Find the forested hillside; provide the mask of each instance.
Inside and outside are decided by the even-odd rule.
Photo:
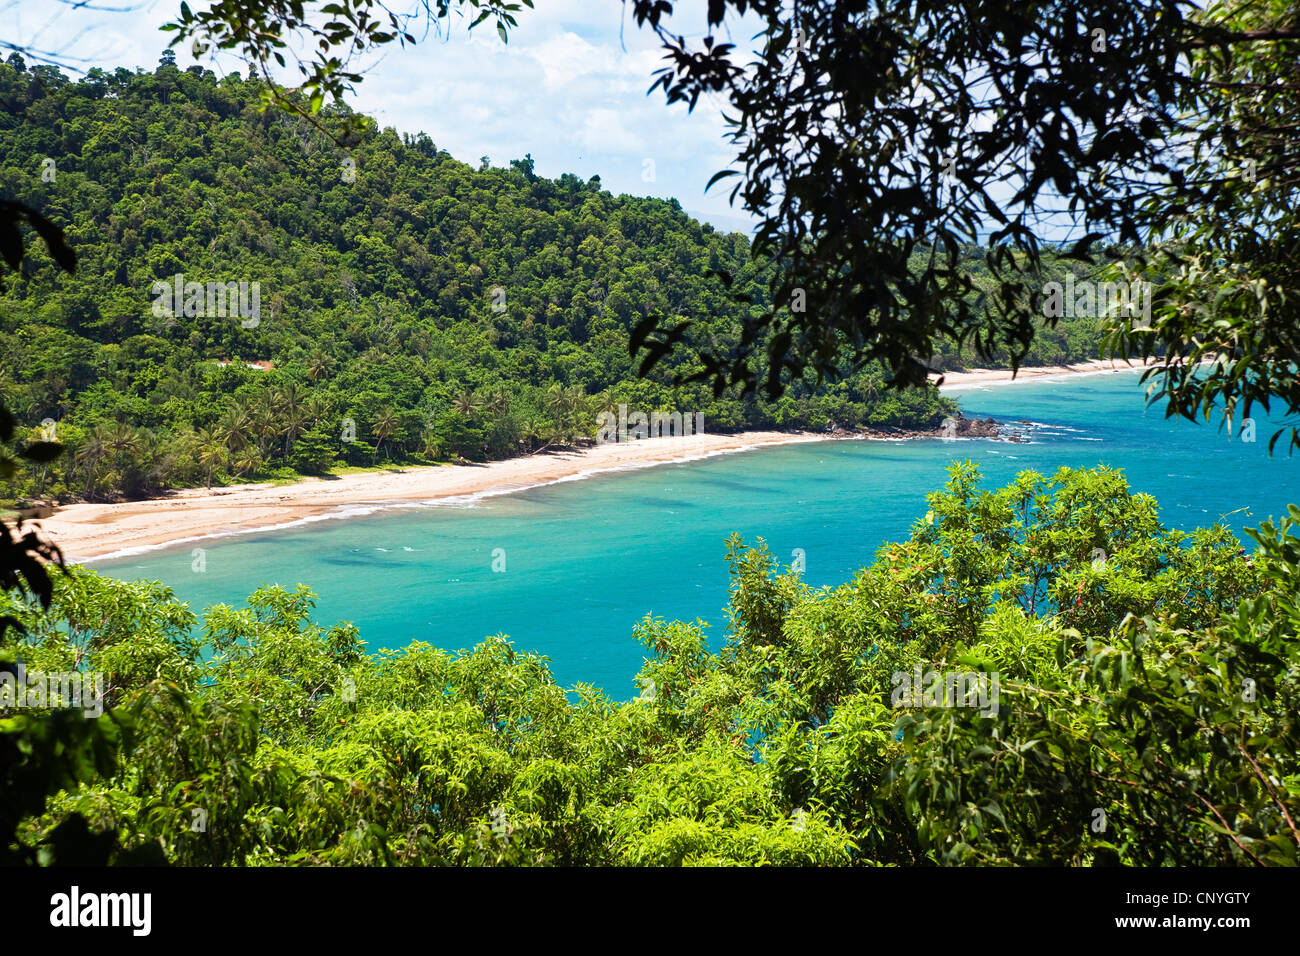
[[[52,436],[68,449],[58,462],[29,474],[8,494],[89,499],[150,494],[166,487],[321,473],[347,465],[508,457],[593,434],[597,413],[622,402],[633,408],[700,411],[710,432],[744,428],[933,427],[953,408],[930,391],[892,392],[872,370],[814,387],[797,387],[774,403],[670,382],[692,369],[688,354],[674,354],[643,380],[628,350],[629,331],[648,315],[693,318],[718,342],[734,341],[745,309],[760,309],[765,291],[742,235],[723,235],[689,218],[675,201],[609,195],[594,179],[537,177],[527,156],[502,168],[457,162],[424,135],[403,137],[366,121],[361,141],[346,149],[302,118],[259,111],[257,83],[163,63],[154,73],[92,70],[78,83],[50,67],[26,68],[16,55],[0,67],[0,182],[5,194],[38,208],[64,227],[80,262],[75,275],[63,274],[37,245],[0,299],[0,347],[10,359],[0,380],[0,398],[16,415],[22,438]],[[158,282],[170,289],[180,274],[184,283],[239,282],[257,286],[256,317],[183,306],[155,309]],[[1095,356],[1096,322],[1078,320],[1041,340],[1030,362]],[[713,273],[733,277],[730,290]]]
[[[0,65],[5,133],[0,139],[0,175],[6,192],[63,224],[80,261],[75,277],[62,275],[40,250],[6,292],[0,345],[10,357],[2,398],[24,426],[51,419],[70,454],[23,490],[57,496],[141,495],[165,486],[399,460],[506,457],[592,433],[598,411],[623,401],[633,408],[702,411],[707,428],[935,425],[946,407],[932,394],[885,395],[868,375],[769,405],[713,395],[705,386],[667,387],[682,358],[641,382],[627,348],[629,330],[648,314],[703,316],[720,342],[737,333],[740,308],[710,271],[734,276],[733,289],[760,297],[744,236],[720,234],[686,216],[676,202],[609,195],[597,180],[539,178],[527,157],[502,168],[458,162],[423,135],[404,138],[368,123],[362,141],[346,151],[304,120],[258,110],[256,83],[163,65],[154,73],[92,71],[84,82],[69,82],[52,68],[19,69]],[[258,315],[155,314],[153,283],[257,282]]]

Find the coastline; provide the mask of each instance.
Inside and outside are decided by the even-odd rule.
[[[482,464],[435,465],[323,478],[305,478],[291,484],[258,483],[209,489],[183,489],[161,498],[117,503],[79,503],[63,506],[51,516],[34,521],[46,539],[61,547],[68,564],[104,559],[233,534],[264,531],[295,524],[368,513],[393,505],[475,499],[604,473],[700,459],[774,445],[826,440],[825,434],[762,431],[731,434],[708,434],[596,445],[582,449],[540,453]]]
[[[946,394],[951,390],[959,390],[990,385],[1010,385],[1052,376],[1101,374],[1143,370],[1144,364],[1108,359],[1095,359],[1090,361],[1054,366],[1021,367],[1014,376],[1010,369],[972,369],[944,373],[940,392]]]
[[[781,444],[855,438],[899,441],[923,435],[908,433],[833,432],[829,433],[757,431],[732,434],[709,434],[604,444],[476,464],[420,466],[326,478],[304,478],[291,484],[257,483],[221,487],[178,490],[160,498],[116,503],[75,503],[58,508],[53,515],[35,520],[44,537],[61,547],[69,564],[96,561],[236,534],[260,532],[316,521],[368,514],[391,506],[471,500],[599,474],[694,460]],[[1013,379],[1010,369],[975,369],[945,374],[941,393],[1062,376],[1140,370],[1140,365],[1099,359],[1070,365],[1021,368]]]

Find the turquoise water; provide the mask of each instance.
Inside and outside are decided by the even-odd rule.
[[[486,636],[505,632],[519,647],[548,655],[560,683],[590,682],[621,698],[636,693],[632,681],[646,654],[631,633],[646,613],[673,619],[709,621],[715,646],[723,639],[727,582],[724,541],[735,530],[751,543],[761,535],[783,564],[802,548],[810,585],[834,585],[848,580],[885,541],[904,538],[911,523],[926,512],[924,494],[942,485],[949,462],[962,458],[977,460],[991,488],[1026,468],[1050,474],[1059,466],[1111,465],[1124,469],[1133,488],[1158,498],[1165,524],[1185,530],[1224,519],[1237,530],[1300,501],[1300,458],[1267,457],[1268,429],[1261,420],[1255,444],[1234,441],[1213,426],[1165,419],[1161,409],[1146,409],[1136,374],[1120,373],[955,392],[967,416],[1030,421],[1027,445],[986,440],[830,441],[765,449],[555,484],[474,503],[396,509],[378,514],[198,542],[206,551],[206,570],[192,570],[191,544],[94,565],[116,577],[160,579],[197,610],[218,602],[237,604],[260,583],[310,584],[318,594],[317,621],[352,620],[372,650],[420,640],[449,649],[468,648]]]

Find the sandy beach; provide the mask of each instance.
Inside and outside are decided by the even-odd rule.
[[[544,453],[491,463],[420,467],[356,474],[327,479],[306,479],[290,484],[250,484],[218,488],[180,490],[164,498],[111,504],[74,503],[35,523],[47,538],[61,547],[69,563],[107,556],[121,551],[193,541],[212,536],[268,528],[361,506],[502,493],[582,475],[693,459],[769,445],[821,440],[826,437],[807,433],[751,432],[730,435],[710,434],[604,444],[578,450]]]
[[[36,522],[47,538],[60,546],[69,562],[87,561],[131,550],[191,542],[211,537],[271,528],[369,506],[503,493],[598,472],[645,467],[772,445],[827,439],[826,434],[767,432],[708,434],[597,445],[579,450],[555,451],[491,463],[419,467],[355,474],[326,479],[309,478],[290,484],[256,483],[209,489],[182,489],[163,498],[111,504],[83,503],[69,505]],[[1121,371],[1141,366],[1105,359],[1071,365],[1021,368],[1014,379],[1007,369],[978,369],[946,373],[941,391],[1032,380],[1047,376]]]
[[[1092,374],[1133,370],[1141,370],[1143,363],[1104,359],[1096,359],[1085,362],[1054,366],[1021,367],[1014,376],[1010,369],[974,369],[944,373],[941,391],[946,393],[950,390],[982,385],[1016,383],[1049,376],[1076,374]],[[937,375],[930,380],[937,381]]]

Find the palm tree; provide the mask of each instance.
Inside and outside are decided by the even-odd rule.
[[[143,435],[126,423],[117,422],[97,428],[98,437],[105,450],[104,459],[110,463],[112,468],[112,483],[115,487],[128,483],[131,475],[142,473],[141,462],[143,443]]]
[[[584,386],[580,384],[566,388],[566,403],[573,427],[578,427],[578,421],[580,414],[584,412],[588,403],[588,396]]]
[[[468,417],[480,410],[483,406],[482,398],[475,392],[468,390],[463,390],[452,397],[451,402],[453,409],[460,414]]]
[[[311,395],[303,403],[303,412],[306,419],[307,427],[314,427],[324,419],[329,412],[325,402],[315,395]]]
[[[556,429],[565,442],[571,441],[578,427],[579,414],[585,409],[588,397],[584,386],[580,385],[565,387],[558,384],[552,384],[546,395],[546,406],[555,423]]]
[[[378,413],[372,428],[372,433],[376,439],[376,447],[375,456],[376,460],[384,442],[397,431],[399,423],[396,413],[390,408],[384,408]]]
[[[566,400],[565,391],[561,385],[555,383],[550,386],[545,397],[545,407],[551,418],[554,427],[554,431],[557,436],[564,436],[566,429]]]
[[[526,414],[521,423],[521,440],[525,445],[527,451],[543,450],[550,445],[551,441],[544,439],[548,424],[543,416],[531,411]]]
[[[291,381],[276,389],[267,389],[272,401],[281,411],[291,407],[296,409],[301,406],[305,398],[304,392],[300,388],[297,383]]]
[[[315,382],[327,376],[329,371],[329,358],[317,349],[308,358],[306,362],[306,372],[309,380]]]
[[[252,422],[248,404],[242,400],[236,398],[222,415],[216,427],[217,433],[231,454],[244,448],[250,441],[253,435]]]
[[[109,452],[101,428],[95,428],[73,456],[74,468],[84,471],[86,482],[82,497],[86,498],[90,497],[99,475],[99,469]]]
[[[213,474],[227,459],[227,449],[224,443],[219,438],[217,429],[210,427],[199,429],[196,435],[197,442],[198,462],[205,472],[205,486],[210,489],[212,485]]]
[[[307,424],[308,418],[302,406],[296,406],[291,410],[285,409],[283,418],[284,446],[284,453],[287,458],[291,452],[292,447],[297,438]]]
[[[253,430],[261,457],[265,459],[284,430],[282,412],[276,394],[268,389],[259,395],[251,410]]]
[[[105,429],[103,435],[104,440],[109,449],[118,454],[129,454],[139,450],[141,445],[141,435],[129,425],[118,421]]]
[[[137,431],[130,429],[132,436],[127,443],[127,450],[133,453],[126,466],[121,469],[121,487],[123,492],[132,496],[147,494],[159,489],[163,483],[162,477],[172,465],[172,457],[166,453],[163,444],[155,432],[148,430]]]
[[[504,385],[498,385],[488,390],[485,400],[485,405],[488,411],[495,416],[501,417],[510,409],[510,393]]]
[[[236,471],[242,476],[255,472],[262,465],[262,458],[251,444],[241,449],[235,457],[233,465]]]
[[[284,436],[284,455],[288,457],[292,446],[308,420],[304,407],[303,395],[295,384],[291,383],[282,388],[276,395],[282,422],[282,429]]]

